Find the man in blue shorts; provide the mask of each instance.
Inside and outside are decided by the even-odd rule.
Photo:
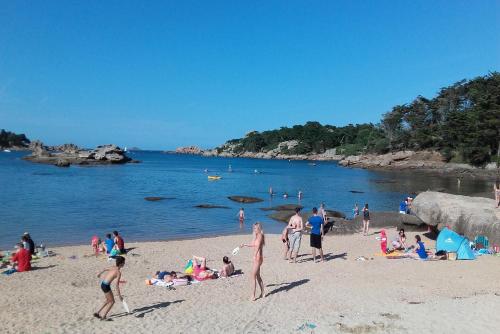
[[[309,219],[306,225],[311,227],[310,241],[310,245],[312,249],[313,260],[316,264],[316,249],[319,249],[320,256],[323,263],[324,257],[322,247],[322,241],[324,233],[323,228],[324,222],[322,217],[318,215],[318,211],[315,206],[312,211],[313,212],[313,216],[309,218]]]

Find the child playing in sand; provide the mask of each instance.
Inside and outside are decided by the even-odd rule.
[[[125,258],[121,256],[116,256],[116,264],[114,267],[106,269],[99,273],[97,276],[99,279],[103,273],[108,272],[104,278],[101,282],[101,288],[106,298],[106,300],[102,307],[97,312],[92,315],[97,318],[109,321],[107,315],[113,306],[115,302],[113,293],[111,289],[111,284],[116,278],[116,289],[119,299],[123,302],[123,298],[119,287],[121,275],[121,268],[123,268],[125,263]],[[104,314],[101,316],[100,312],[104,310]]]

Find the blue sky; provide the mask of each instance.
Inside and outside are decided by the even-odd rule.
[[[152,149],[170,149],[183,145],[216,146],[228,139],[240,137],[250,130],[267,130],[314,120],[325,124],[342,125],[350,123],[376,122],[394,105],[409,102],[418,95],[433,96],[440,88],[464,78],[470,78],[500,69],[500,1],[178,1],[2,1],[0,14],[0,128],[26,133],[31,139],[40,139],[50,144],[73,142],[86,147],[108,143]]]

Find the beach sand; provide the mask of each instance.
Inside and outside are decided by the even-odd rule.
[[[122,291],[132,312],[129,316],[124,313],[121,303],[117,302],[110,314],[114,321],[104,322],[93,318],[92,314],[102,303],[104,298],[99,286],[98,272],[110,265],[104,258],[84,257],[91,252],[90,246],[63,247],[53,249],[59,255],[37,261],[32,272],[14,274],[10,276],[0,275],[0,320],[2,333],[189,333],[201,331],[231,333],[494,333],[500,328],[500,257],[484,256],[475,261],[451,261],[389,260],[376,255],[379,251],[379,242],[375,240],[376,234],[365,237],[359,234],[341,236],[327,235],[323,241],[327,259],[326,263],[313,263],[309,254],[309,236],[303,236],[298,264],[290,264],[282,259],[281,250],[282,244],[278,235],[266,235],[265,258],[262,271],[267,297],[250,303],[250,274],[252,263],[252,249],[243,248],[237,256],[231,256],[236,268],[243,270],[243,275],[234,278],[213,280],[169,290],[165,288],[145,285],[145,279],[158,270],[182,270],[187,260],[194,254],[208,257],[208,266],[219,270],[222,256],[231,254],[232,249],[242,243],[251,241],[251,236],[229,236],[177,241],[130,243],[126,246],[135,248],[126,257],[123,279]],[[424,238],[427,248],[434,248],[434,242]],[[366,261],[355,261],[359,255],[374,259]],[[389,241],[395,234],[395,230],[390,230]],[[413,233],[408,233],[408,240],[413,241]]]

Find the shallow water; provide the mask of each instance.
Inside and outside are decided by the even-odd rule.
[[[222,234],[250,233],[252,222],[262,221],[266,232],[281,232],[283,224],[265,217],[269,213],[258,209],[281,204],[298,203],[297,192],[302,189],[304,196],[301,202],[308,210],[324,201],[328,209],[337,209],[351,216],[354,203],[369,203],[371,210],[378,211],[397,210],[401,198],[409,193],[432,189],[439,189],[454,193],[469,194],[488,191],[490,187],[485,181],[463,180],[459,189],[455,177],[435,176],[413,172],[382,172],[339,167],[336,162],[319,162],[315,166],[303,161],[291,161],[221,158],[166,154],[159,152],[132,152],[131,156],[143,163],[112,166],[62,168],[27,162],[20,159],[26,152],[0,153],[0,248],[10,248],[18,241],[23,232],[29,231],[36,243],[53,245],[90,243],[92,235],[104,236],[108,231],[119,230],[126,240],[159,240]],[[259,197],[266,201],[260,203],[240,205],[227,199],[231,195],[243,195]],[[245,209],[247,220],[241,229],[236,214],[242,205]],[[225,205],[231,209],[203,209],[193,208],[199,204]],[[145,196],[161,196],[175,198],[156,202],[144,201]],[[223,178],[218,181],[208,181],[204,168],[209,170],[208,175],[218,174]],[[271,185],[278,195],[271,199],[267,191]],[[291,196],[286,200],[281,197],[285,191]],[[234,172],[227,172],[230,164]],[[351,190],[364,192],[352,194]]]

